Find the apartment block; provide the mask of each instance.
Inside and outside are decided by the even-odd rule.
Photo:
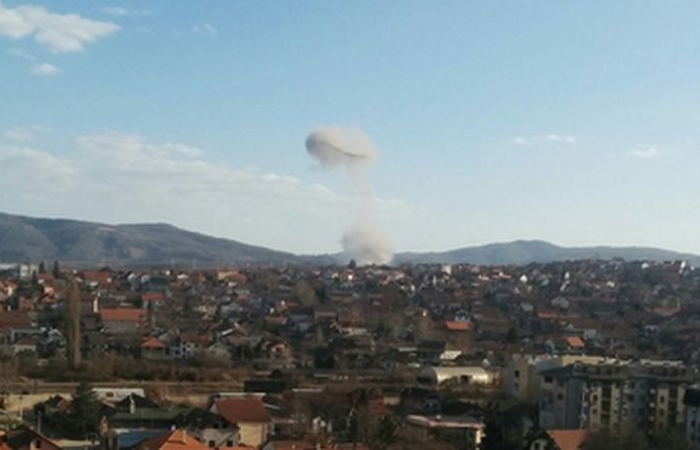
[[[673,428],[685,422],[685,406],[683,400],[686,388],[690,382],[689,374],[683,363],[672,361],[644,361],[620,361],[597,364],[585,364],[577,363],[563,367],[543,371],[539,393],[540,427],[544,429],[618,429],[629,424],[654,432]]]

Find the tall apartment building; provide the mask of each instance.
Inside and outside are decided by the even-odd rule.
[[[509,394],[522,400],[536,400],[539,393],[539,389],[542,382],[540,374],[545,371],[570,365],[577,363],[588,364],[598,364],[606,361],[606,358],[597,356],[573,355],[563,355],[559,356],[545,355],[539,355],[535,356],[529,355],[514,354],[511,358],[503,373],[503,377],[506,388]]]
[[[683,402],[686,410],[685,421],[685,431],[687,440],[693,449],[700,449],[700,386],[694,386],[691,388],[686,389]]]
[[[686,387],[690,382],[689,374],[683,363],[672,361],[642,361],[621,361],[592,364],[577,363],[563,367],[543,371],[538,400],[540,413],[539,424],[542,429],[591,429],[618,428],[630,425],[643,428],[649,431],[670,429],[685,422],[685,407],[683,401]]]

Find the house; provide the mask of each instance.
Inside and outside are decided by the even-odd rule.
[[[568,336],[565,338],[567,350],[570,352],[575,352],[579,353],[584,351],[585,347],[585,343],[580,337],[576,336]]]
[[[6,446],[13,450],[61,450],[61,448],[55,443],[39,432],[27,426],[22,426],[14,430],[7,432],[4,436],[0,437],[0,441],[3,447]]]
[[[40,344],[42,340],[41,336],[35,335],[20,338],[11,345],[11,351],[13,356],[16,356],[20,354],[33,354],[37,352],[37,348]]]
[[[100,317],[100,321],[104,330],[111,334],[126,334],[135,333],[139,331],[146,315],[144,310],[136,308],[104,308],[99,311]]]
[[[445,321],[445,328],[450,332],[467,332],[471,330],[471,323],[467,321]]]
[[[161,340],[156,337],[148,337],[142,342],[141,347],[141,357],[148,359],[161,359],[167,357],[167,345]]]
[[[237,425],[240,431],[240,443],[251,446],[260,446],[267,441],[272,432],[272,423],[269,415],[261,398],[257,396],[243,396],[239,397],[214,400],[209,406],[208,410],[223,417],[230,425]]]
[[[265,349],[266,355],[269,359],[276,360],[286,360],[292,357],[292,348],[287,342],[279,340],[275,340],[270,342],[265,345]]]
[[[0,343],[5,343],[10,344],[12,341],[13,330],[20,328],[24,328],[22,329],[33,327],[32,321],[30,317],[26,312],[10,311],[0,311]]]
[[[441,414],[443,402],[439,393],[433,390],[419,387],[410,387],[403,390],[400,395],[400,400],[399,407],[404,413],[427,414]]]
[[[169,349],[169,354],[176,359],[186,360],[193,357],[203,349],[209,347],[212,342],[212,336],[208,334],[201,335],[196,333],[182,333],[171,342]]]
[[[209,448],[192,436],[188,435],[187,431],[179,429],[175,429],[166,433],[152,437],[141,442],[132,447],[135,450],[209,450]]]
[[[204,409],[196,408],[183,415],[181,419],[180,428],[184,429],[191,435],[195,437],[210,448],[225,449],[229,450],[237,447],[240,441],[239,427],[235,424],[231,424],[218,414],[213,413]]]
[[[170,408],[136,407],[136,402],[135,400],[128,403],[128,409],[113,410],[108,417],[109,424],[111,428],[132,429],[158,429],[167,430],[171,428],[180,421],[180,417],[187,412],[187,408]]]
[[[111,272],[107,271],[85,271],[80,274],[80,278],[84,281],[85,285],[92,289],[100,287],[103,288],[110,286],[112,282]]]
[[[574,429],[576,430],[552,430],[541,433],[529,441],[526,447],[527,450],[579,450],[585,439],[587,434],[587,430]]]
[[[165,302],[165,296],[163,292],[150,292],[141,294],[141,301],[144,309],[148,309],[149,307],[156,308],[163,306]]]
[[[485,425],[483,421],[466,415],[457,416],[435,415],[408,415],[405,419],[405,433],[411,439],[421,442],[426,442],[436,437],[440,440],[450,442],[459,443],[460,447],[473,450],[478,449],[485,435]]]

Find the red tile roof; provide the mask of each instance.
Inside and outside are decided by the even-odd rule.
[[[157,301],[163,301],[165,298],[164,294],[159,292],[154,292],[150,293],[145,293],[141,295],[141,300],[144,302]]]
[[[151,337],[145,339],[142,344],[142,348],[153,349],[161,349],[166,347],[165,343],[159,339],[155,337]]]
[[[100,310],[100,317],[102,321],[135,322],[141,322],[145,315],[145,311],[137,308],[106,308]]]
[[[146,450],[209,450],[208,447],[200,442],[192,436],[188,435],[186,431],[180,429],[168,432],[162,435],[155,436],[140,443],[137,447]]]
[[[446,321],[445,324],[446,328],[450,331],[469,331],[471,328],[471,323],[462,321]]]
[[[32,325],[32,321],[27,312],[9,311],[0,311],[0,328],[5,327],[28,327]]]
[[[547,432],[552,440],[560,450],[578,450],[586,438],[587,432],[584,430],[551,430]]]
[[[94,282],[104,284],[108,284],[112,281],[111,277],[111,273],[106,271],[85,271],[80,274],[82,279],[89,282]]]
[[[569,347],[574,348],[584,348],[585,344],[583,340],[579,337],[575,336],[568,336],[567,338],[566,336],[566,341]]]
[[[221,416],[231,424],[246,423],[270,423],[270,418],[262,400],[258,397],[244,397],[240,398],[234,398],[219,400],[214,402],[214,407]]]
[[[559,317],[559,316],[556,312],[552,311],[541,311],[537,313],[538,318],[543,319],[555,319]]]

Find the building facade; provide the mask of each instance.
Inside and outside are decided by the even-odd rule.
[[[690,380],[688,371],[682,363],[669,361],[619,362],[590,365],[578,363],[560,368],[543,371],[538,401],[540,410],[539,426],[543,429],[617,429],[629,424],[652,432],[671,429],[685,423],[685,406],[683,400],[686,388]]]

